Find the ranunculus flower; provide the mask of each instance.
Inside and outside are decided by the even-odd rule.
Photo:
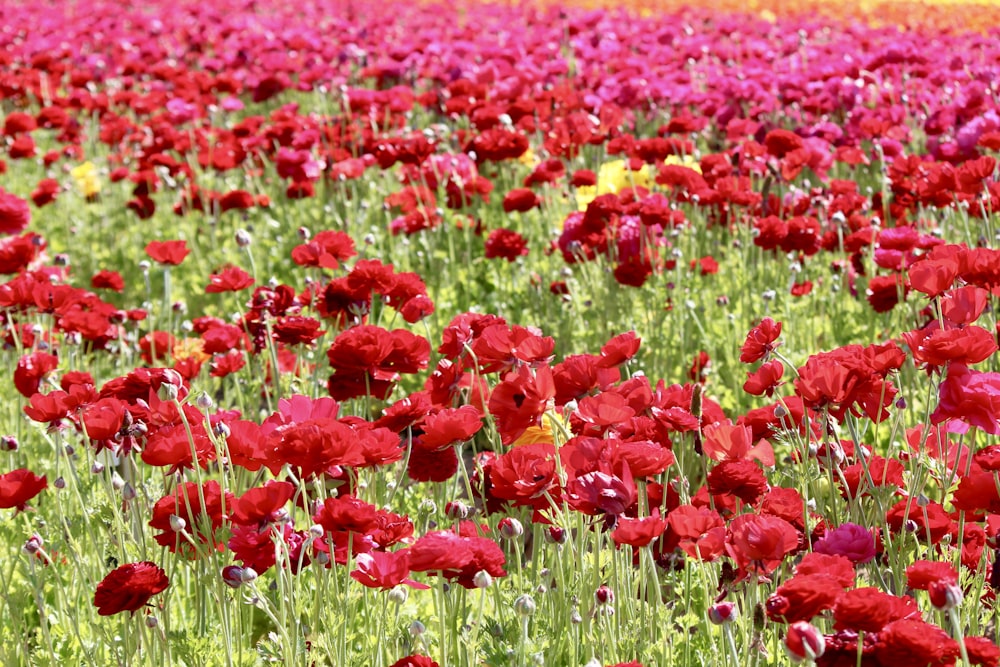
[[[0,234],[13,235],[22,232],[30,222],[30,210],[27,201],[0,189]]]
[[[876,557],[876,546],[873,534],[869,529],[854,523],[845,523],[834,530],[827,532],[825,536],[816,542],[813,547],[815,552],[831,555],[843,555],[856,564],[868,563]]]
[[[145,606],[152,597],[169,587],[169,580],[162,568],[151,562],[143,562],[125,564],[109,573],[98,585],[94,597],[94,604],[101,616],[110,616],[124,611],[135,612]]]

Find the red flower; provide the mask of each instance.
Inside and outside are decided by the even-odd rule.
[[[0,189],[0,234],[7,235],[19,234],[29,225],[31,217],[30,209],[26,201],[14,195]]]
[[[100,441],[107,441],[113,439],[119,432],[122,427],[128,405],[116,398],[110,397],[101,399],[85,408],[81,415],[86,434],[91,440]]]
[[[889,624],[879,633],[877,642],[879,663],[896,667],[934,667],[952,664],[959,656],[960,652],[957,642],[940,628],[920,620],[903,619]]]
[[[509,445],[515,441],[531,426],[539,422],[555,393],[552,372],[548,366],[541,366],[534,375],[528,366],[521,366],[517,371],[508,373],[503,380],[493,391],[489,400],[489,410],[493,415],[503,444]]]
[[[744,363],[752,363],[764,358],[779,346],[774,343],[781,333],[782,324],[773,320],[769,317],[765,317],[758,325],[751,329],[741,349],[740,361]]]
[[[295,485],[289,482],[271,480],[263,486],[250,489],[243,494],[236,503],[232,518],[233,523],[250,526],[258,526],[265,523],[280,521],[285,513],[283,511],[284,505],[291,499],[295,492]]]
[[[660,537],[666,530],[666,521],[660,518],[658,512],[652,516],[636,519],[625,517],[620,518],[616,527],[612,534],[612,538],[617,545],[626,544],[635,547],[644,547]]]
[[[100,270],[91,277],[91,286],[95,289],[109,289],[121,293],[124,289],[124,282],[122,276],[116,271],[104,270]]]
[[[472,406],[467,405],[454,409],[448,408],[427,416],[422,424],[423,434],[420,438],[420,446],[425,449],[440,449],[469,439],[482,428],[482,421],[480,413]]]
[[[47,487],[47,480],[45,476],[38,476],[26,469],[18,469],[0,476],[0,508],[4,509],[13,508],[20,512],[26,509],[27,503]]]
[[[515,505],[528,505],[540,508],[548,507],[548,501],[543,497],[546,493],[556,497],[559,490],[554,446],[550,444],[530,444],[514,448],[496,459],[490,467],[489,475],[492,486],[492,494],[497,498],[513,501]]]
[[[369,394],[383,400],[387,398],[400,374],[411,374],[426,368],[430,352],[430,346],[426,339],[399,328],[391,332],[373,325],[359,325],[351,328],[339,334],[327,352],[328,361],[335,372],[328,380],[328,391],[335,400],[344,400]]]
[[[418,572],[439,572],[447,570],[459,570],[472,561],[474,556],[472,549],[464,538],[450,531],[435,531],[427,534],[419,538],[412,546],[409,551],[410,557],[410,570]]]
[[[508,213],[516,211],[519,212],[526,212],[540,205],[541,200],[534,192],[529,189],[523,188],[516,188],[507,193],[503,201],[503,210]]]
[[[979,326],[972,325],[961,328],[942,329],[935,326],[904,333],[903,337],[912,352],[915,362],[928,367],[940,367],[949,362],[964,364],[976,364],[986,359],[999,349],[993,334]]]
[[[298,468],[301,476],[306,477],[326,472],[334,466],[357,466],[365,462],[355,431],[342,422],[327,418],[312,419],[277,430],[270,436],[274,444],[274,459],[268,462],[269,468],[282,462]]]
[[[908,587],[917,590],[928,590],[935,582],[958,583],[958,573],[952,565],[942,562],[922,560],[917,560],[906,569]]]
[[[416,654],[402,658],[389,666],[391,667],[439,667],[439,663],[426,656]]]
[[[854,585],[856,575],[853,563],[847,557],[840,555],[830,555],[813,552],[805,555],[795,569],[796,575],[817,574],[823,573],[833,577],[846,589]]]
[[[747,503],[752,504],[767,491],[767,480],[760,468],[753,462],[746,460],[726,460],[713,467],[707,477],[708,492],[714,495],[732,494]]]
[[[803,575],[799,574],[784,582],[766,602],[767,616],[773,620],[791,623],[798,621],[807,621],[823,611],[834,607],[840,595],[844,593],[842,584],[835,578],[823,573]]]
[[[690,557],[705,561],[712,561],[724,551],[726,532],[724,523],[720,515],[706,507],[695,507],[691,505],[683,505],[668,513],[668,542],[677,545]]]
[[[185,240],[174,240],[172,241],[152,241],[147,244],[145,251],[148,256],[155,261],[161,264],[168,265],[180,265],[190,252]]]
[[[458,470],[458,458],[454,448],[447,447],[440,450],[426,449],[421,446],[413,446],[407,466],[407,473],[413,481],[422,482],[443,482],[451,478]]]
[[[953,363],[948,366],[947,378],[939,386],[938,404],[931,416],[932,423],[936,424],[952,419],[959,420],[993,435],[1000,435],[1000,372],[979,372],[968,369],[964,364]]]
[[[794,527],[785,520],[765,515],[745,514],[735,517],[730,524],[727,537],[726,550],[742,570],[749,568],[766,575],[773,571],[787,555],[798,548],[798,534]]]
[[[834,608],[835,629],[871,632],[877,632],[890,622],[907,618],[919,619],[921,613],[914,600],[910,596],[899,597],[885,593],[871,586],[848,591],[840,595]]]
[[[779,384],[783,375],[784,367],[783,363],[779,360],[775,359],[764,363],[757,371],[746,374],[749,376],[743,386],[743,390],[749,394],[757,396],[767,395],[768,397],[773,396],[775,390]]]
[[[489,259],[496,258],[504,259],[513,263],[517,258],[528,254],[527,240],[518,233],[511,230],[501,228],[492,231],[485,242],[485,257]]]
[[[320,232],[311,240],[294,248],[291,254],[293,261],[300,266],[310,266],[331,269],[336,269],[343,262],[357,254],[353,240],[350,236],[341,231],[325,230]]]
[[[175,516],[183,522],[186,531],[196,541],[205,545],[210,549],[223,550],[224,543],[216,539],[216,533],[221,527],[225,517],[229,515],[234,505],[234,495],[228,492],[224,494],[218,482],[211,480],[199,486],[193,482],[187,482],[178,486],[174,493],[161,498],[154,506],[149,524],[153,528],[160,531],[154,538],[160,545],[168,547],[171,552],[179,551],[194,557],[197,553],[193,546],[176,529],[178,525],[176,519],[172,521],[170,516]]]
[[[416,589],[429,589],[428,585],[420,583],[408,578],[410,571],[408,550],[404,549],[396,552],[373,551],[356,555],[356,569],[349,573],[351,577],[366,587],[388,590],[398,585],[406,585]]]
[[[13,378],[15,387],[21,395],[29,398],[38,392],[42,379],[55,370],[58,365],[58,357],[44,352],[34,352],[20,358],[14,371]]]
[[[966,637],[964,641],[966,650],[969,656],[970,663],[974,665],[981,665],[984,667],[997,667],[1000,663],[1000,650],[988,637]]]
[[[144,562],[124,564],[111,572],[97,585],[93,602],[101,616],[109,616],[125,611],[134,613],[146,605],[153,596],[165,590],[169,585],[169,580],[162,568],[151,562]]]
[[[205,293],[213,293],[234,292],[243,290],[253,285],[255,281],[247,272],[240,268],[232,265],[227,265],[221,269],[218,274],[211,274],[209,278],[209,283],[205,288]]]

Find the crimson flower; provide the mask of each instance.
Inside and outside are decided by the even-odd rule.
[[[899,667],[921,667],[951,665],[959,656],[960,652],[957,642],[939,627],[918,619],[905,619],[889,623],[878,635],[878,649],[879,663]]]
[[[18,469],[0,476],[0,509],[14,508],[18,511],[23,511],[27,506],[27,502],[36,496],[47,487],[47,480],[45,476],[38,476],[26,469]]]
[[[741,349],[740,361],[744,363],[752,363],[764,358],[779,346],[775,342],[781,333],[782,323],[776,322],[769,317],[765,317],[759,324],[750,330]]]
[[[498,258],[513,262],[519,257],[528,254],[527,240],[520,234],[511,230],[500,228],[492,231],[485,242],[485,257],[489,259]]]
[[[798,546],[798,533],[791,524],[782,519],[765,515],[745,514],[735,517],[730,524],[726,542],[726,550],[742,570],[749,568],[766,575],[778,567],[786,555],[796,550]]]
[[[399,585],[406,585],[416,589],[429,589],[428,585],[420,583],[408,577],[409,571],[409,554],[407,548],[396,552],[390,552],[374,551],[367,553],[358,554],[355,561],[358,568],[349,573],[351,577],[366,587],[387,590]]]
[[[807,621],[825,610],[833,608],[844,589],[840,582],[834,577],[824,573],[817,574],[798,574],[784,582],[766,602],[767,616],[773,620],[788,623]]]
[[[209,283],[205,289],[205,293],[213,293],[234,292],[243,290],[253,285],[255,281],[247,272],[240,268],[232,265],[227,265],[220,270],[218,274],[211,274],[209,278]]]
[[[93,602],[101,616],[110,616],[125,611],[134,613],[147,604],[150,598],[166,589],[170,582],[164,571],[154,563],[145,561],[144,562],[124,564],[111,572],[97,585]]]
[[[14,195],[0,189],[0,234],[11,235],[20,233],[29,225],[31,216],[29,207],[26,201]]]
[[[160,264],[169,265],[180,265],[190,252],[185,240],[172,240],[170,241],[150,241],[145,248],[146,254],[152,259]]]

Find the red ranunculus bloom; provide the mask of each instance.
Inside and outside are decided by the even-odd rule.
[[[111,572],[97,585],[93,602],[101,616],[109,616],[125,611],[133,613],[144,607],[153,596],[165,590],[169,585],[169,580],[162,568],[151,562],[144,562],[124,564]]]
[[[146,254],[152,259],[160,264],[169,265],[178,265],[182,263],[190,251],[185,240],[172,240],[170,241],[150,241],[145,248]]]
[[[47,480],[45,476],[38,476],[26,469],[18,469],[4,475],[0,475],[0,509],[15,508],[19,511],[23,511],[27,507],[27,502],[36,496],[47,487]]]
[[[26,201],[14,195],[0,189],[0,234],[11,235],[20,233],[29,225],[31,216],[29,207]]]
[[[758,325],[751,329],[741,350],[740,361],[744,363],[752,363],[764,358],[771,352],[779,346],[774,343],[781,334],[782,324],[766,316]]]
[[[516,232],[506,229],[496,229],[491,232],[485,243],[485,255],[487,259],[500,258],[512,262],[521,256],[527,255],[529,251],[526,239]]]

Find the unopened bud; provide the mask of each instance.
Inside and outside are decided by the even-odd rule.
[[[474,586],[479,589],[485,589],[491,587],[493,579],[491,575],[485,570],[480,570],[475,573],[473,580]]]
[[[952,609],[960,605],[964,597],[962,590],[955,582],[944,580],[939,580],[931,583],[928,589],[931,603],[937,610],[946,611]]]
[[[186,520],[181,517],[177,515],[172,514],[169,518],[169,523],[170,527],[173,532],[181,532],[185,530],[186,526]]]
[[[447,503],[445,507],[445,515],[452,519],[464,519],[468,517],[469,513],[469,506],[465,503],[461,501],[453,501]]]
[[[518,614],[524,617],[532,616],[536,610],[536,604],[532,596],[525,594],[517,598],[514,603],[514,607]]]
[[[519,520],[511,517],[505,517],[499,522],[498,527],[500,533],[502,537],[508,540],[512,540],[518,538],[523,534],[524,530],[523,526]]]
[[[395,587],[388,592],[387,595],[389,601],[397,605],[401,605],[405,603],[408,598],[409,592],[408,587],[400,585]]]
[[[44,543],[43,539],[39,534],[35,534],[27,540],[23,547],[24,554],[34,555],[40,551]]]
[[[735,604],[731,602],[721,602],[712,605],[708,611],[709,620],[716,625],[721,625],[735,621],[739,615]]]
[[[806,621],[798,621],[790,625],[785,640],[785,646],[789,655],[794,662],[808,660],[813,661],[824,654],[825,648],[825,639],[818,629]]]

